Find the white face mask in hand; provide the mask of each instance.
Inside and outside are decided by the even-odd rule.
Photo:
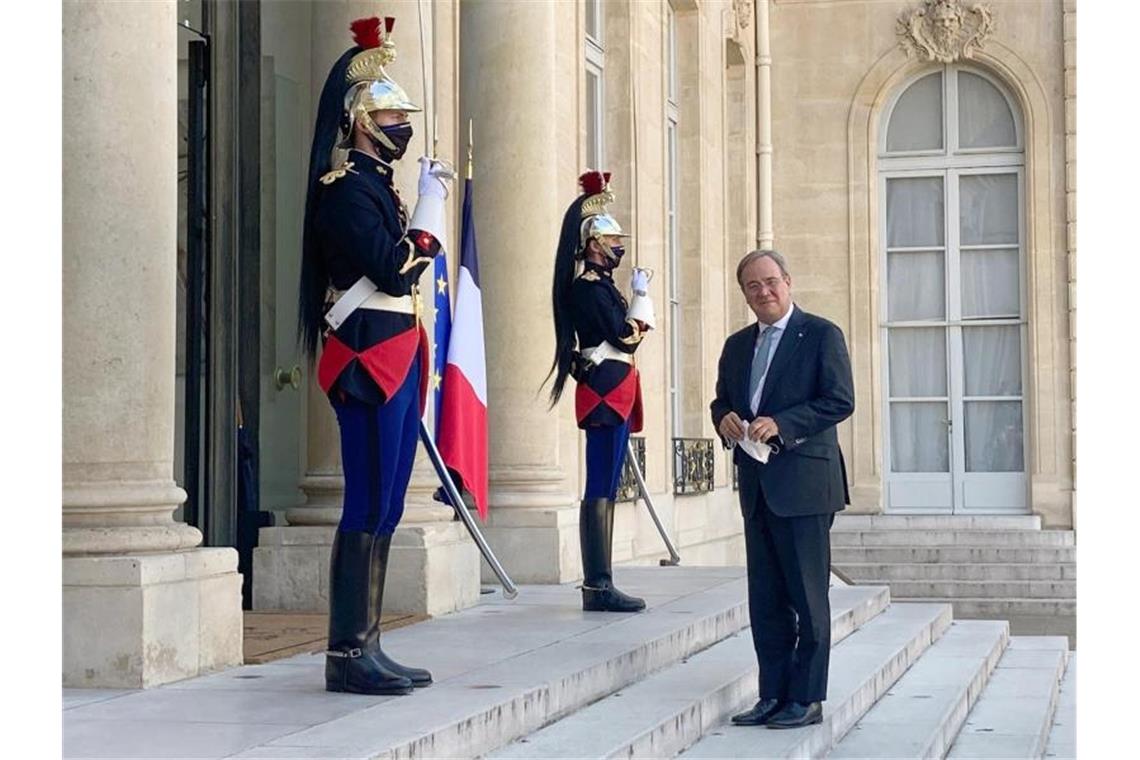
[[[746,435],[745,438],[737,443],[749,456],[765,465],[770,455],[778,453],[778,447],[759,441],[752,441]]]

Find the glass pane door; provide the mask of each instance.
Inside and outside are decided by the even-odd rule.
[[[886,218],[887,406],[889,476],[886,496],[892,508],[916,511],[948,511],[952,505],[951,406],[948,331],[946,200],[945,175],[901,176],[885,180]]]
[[[1023,348],[1020,207],[1020,170],[947,170],[935,175],[902,174],[885,178],[883,188],[886,201],[883,233],[886,243],[885,308],[887,431],[887,505],[890,510],[903,513],[1024,512],[1027,505],[1023,401]]]
[[[956,329],[961,350],[961,400],[954,417],[961,420],[957,445],[962,460],[956,509],[966,512],[1021,512],[1027,508],[1023,400],[1023,349],[1020,208],[1020,171],[957,172],[958,220],[958,247],[961,326]]]

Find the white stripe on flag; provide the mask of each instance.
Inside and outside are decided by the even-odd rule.
[[[468,269],[461,267],[458,274],[455,309],[452,318],[452,328],[449,342],[447,364],[454,364],[467,379],[481,404],[486,408],[487,402],[484,337],[481,298],[481,292],[472,278]]]

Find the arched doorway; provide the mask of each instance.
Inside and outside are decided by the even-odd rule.
[[[1024,132],[1020,111],[1002,83],[981,69],[957,64],[922,71],[904,84],[885,112],[878,150],[882,294],[880,320],[885,357],[883,365],[886,509],[896,513],[1028,513],[1025,431],[1025,372],[1026,300],[1024,270]]]

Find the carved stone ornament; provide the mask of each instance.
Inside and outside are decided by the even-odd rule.
[[[752,12],[753,0],[732,0],[732,8],[734,12],[736,31],[736,36],[741,37],[750,24],[752,16]]]
[[[975,51],[983,47],[985,41],[993,31],[994,26],[992,10],[987,6],[975,4],[965,8],[959,0],[924,0],[923,6],[903,13],[898,18],[896,27],[899,43],[908,56],[916,54],[927,60],[950,64],[960,58],[971,59]]]

